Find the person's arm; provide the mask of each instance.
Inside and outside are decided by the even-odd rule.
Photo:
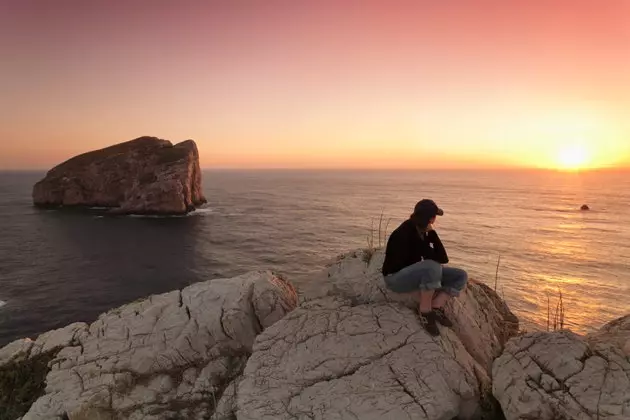
[[[427,238],[429,242],[433,245],[433,254],[434,254],[432,259],[442,264],[448,264],[449,260],[447,253],[444,246],[441,241],[436,231],[431,229],[427,234]]]

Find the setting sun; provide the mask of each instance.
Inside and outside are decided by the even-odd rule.
[[[566,170],[575,170],[587,168],[591,159],[589,152],[583,145],[569,145],[568,146],[564,146],[559,149],[557,157],[558,163],[558,168]]]

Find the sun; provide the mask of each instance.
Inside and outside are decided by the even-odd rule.
[[[558,151],[557,160],[559,169],[568,170],[574,170],[585,169],[589,165],[591,156],[587,148],[581,145],[574,144],[561,147]]]

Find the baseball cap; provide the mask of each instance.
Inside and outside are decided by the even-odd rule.
[[[440,208],[437,205],[433,200],[427,199],[423,199],[416,204],[414,210],[414,215],[422,215],[430,217],[433,217],[437,215],[442,216],[444,215],[444,211]]]

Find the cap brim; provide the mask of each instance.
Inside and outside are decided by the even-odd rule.
[[[438,208],[437,213],[438,216],[442,216],[444,215],[444,211],[442,209]]]

